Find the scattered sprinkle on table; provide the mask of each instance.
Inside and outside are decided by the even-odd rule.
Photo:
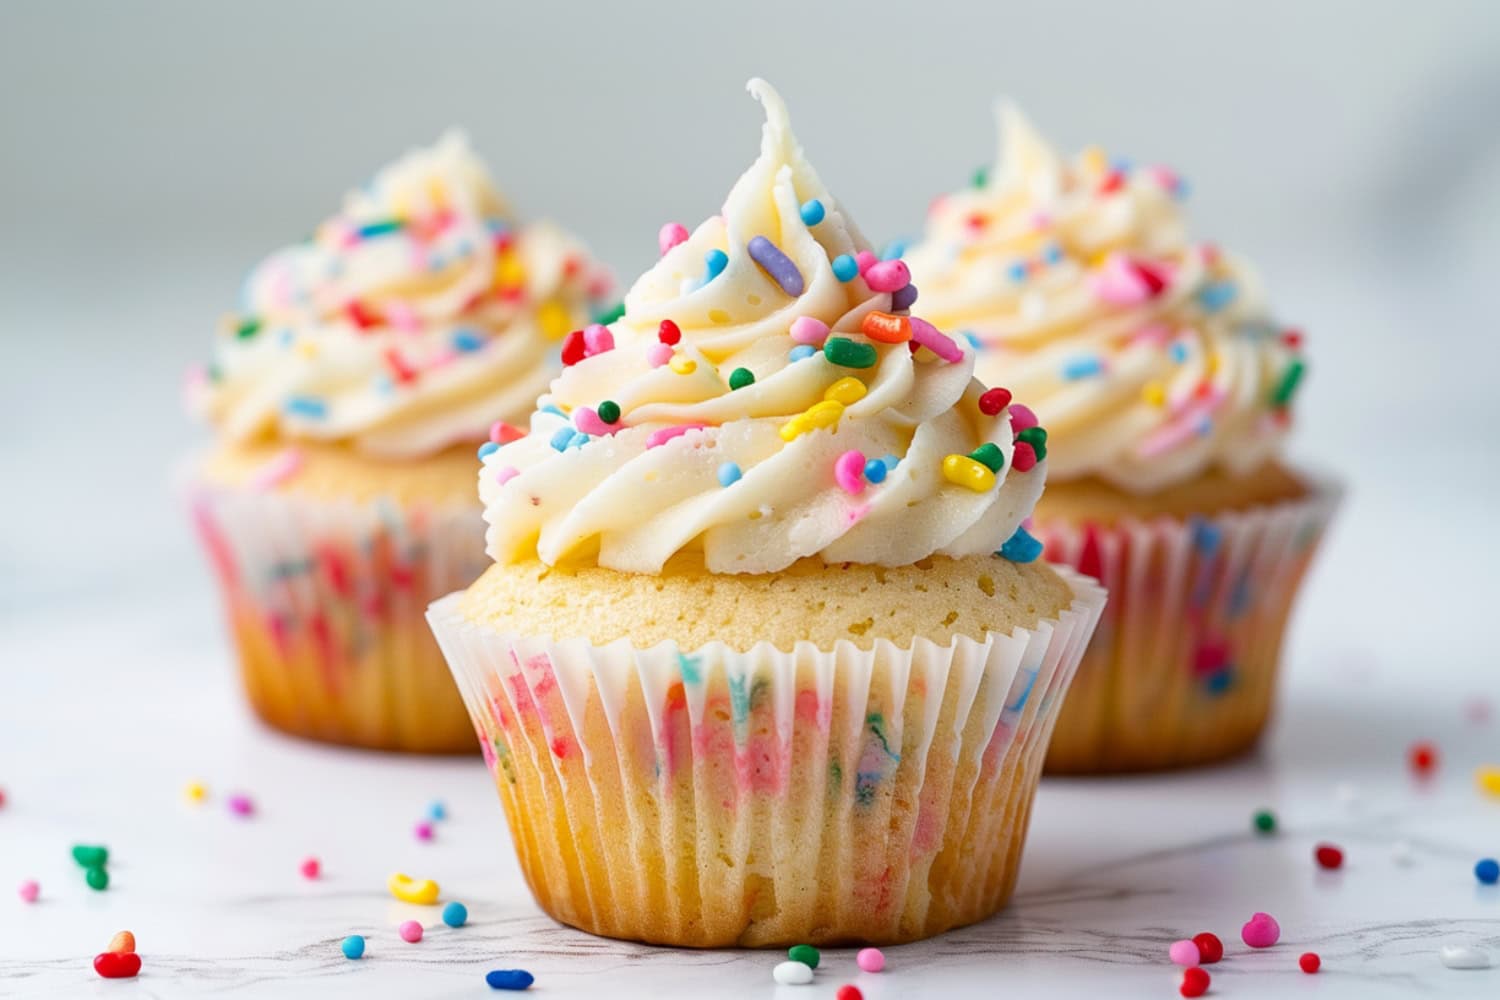
[[[253,801],[249,796],[243,793],[236,793],[229,796],[227,800],[227,805],[230,811],[237,816],[248,817],[254,814],[255,808]]]
[[[1461,970],[1487,969],[1490,965],[1490,959],[1488,953],[1479,948],[1463,945],[1443,945],[1440,950],[1440,957],[1443,964],[1450,969]]]
[[[1279,924],[1270,914],[1257,912],[1242,926],[1241,937],[1245,944],[1253,948],[1269,948],[1279,940],[1280,932]]]
[[[133,978],[139,973],[141,966],[141,957],[133,952],[112,952],[106,951],[95,956],[93,966],[97,974],[104,978],[114,979]]]
[[[1173,964],[1184,967],[1194,967],[1201,963],[1201,954],[1198,946],[1194,940],[1184,939],[1173,942],[1169,948],[1168,957]]]
[[[444,908],[441,916],[443,921],[447,926],[456,928],[464,925],[468,917],[468,911],[464,904],[455,901],[447,904]]]
[[[360,935],[350,935],[341,941],[341,950],[346,959],[355,960],[362,958],[365,950],[365,938]]]
[[[440,800],[435,800],[428,806],[428,815],[429,819],[436,822],[445,820],[448,818],[445,804]],[[601,417],[603,416],[603,404],[600,405]],[[615,410],[616,419],[618,419],[618,406]],[[606,423],[612,423],[613,421],[606,420]]]
[[[1312,952],[1307,952],[1299,956],[1298,963],[1299,967],[1304,973],[1311,974],[1317,973],[1321,966],[1321,960],[1319,954]]]
[[[73,858],[78,865],[87,869],[102,867],[108,863],[108,848],[101,845],[80,845],[72,846],[71,852]]]
[[[18,894],[20,899],[24,902],[29,903],[33,903],[38,899],[40,891],[40,885],[35,879],[28,879],[21,882],[18,888]]]
[[[1328,870],[1336,870],[1342,867],[1344,859],[1344,854],[1341,848],[1331,844],[1321,843],[1315,847],[1314,856],[1319,867]]]
[[[319,859],[315,857],[308,857],[301,862],[299,869],[303,877],[310,880],[317,879],[320,875],[321,871],[321,867]]]
[[[426,842],[432,840],[434,836],[434,828],[432,823],[424,820],[416,824],[414,831],[414,835],[418,840]]]
[[[1477,880],[1481,883],[1488,885],[1493,885],[1500,881],[1500,862],[1492,858],[1483,858],[1474,865],[1474,873]]]
[[[1256,812],[1253,816],[1253,827],[1259,834],[1271,834],[1276,831],[1277,823],[1274,813],[1267,809],[1263,809]]]
[[[813,970],[803,962],[787,960],[780,963],[773,968],[773,978],[776,983],[783,985],[804,985],[811,984],[814,979]]]
[[[389,891],[396,898],[404,902],[426,905],[435,904],[441,892],[438,885],[434,880],[416,880],[403,873],[394,873],[389,877],[387,885]]]
[[[1218,962],[1224,957],[1224,947],[1220,937],[1210,932],[1201,932],[1192,939],[1199,951],[1199,961],[1203,964],[1213,964]]]
[[[206,785],[200,781],[193,780],[187,783],[184,788],[184,797],[191,803],[196,804],[200,804],[205,801],[208,795],[208,790]]]
[[[856,985],[850,984],[844,984],[839,987],[835,995],[836,1000],[863,1000],[863,995]]]
[[[423,927],[420,922],[413,920],[409,920],[401,923],[398,928],[399,936],[405,941],[409,943],[416,943],[421,941],[423,936]]]
[[[124,930],[113,935],[105,951],[117,953],[133,953],[136,949],[136,941],[132,931]]]
[[[788,957],[791,961],[803,963],[812,969],[816,969],[820,961],[820,953],[817,948],[806,944],[799,944],[789,948]]]
[[[101,867],[86,869],[85,879],[88,886],[97,891],[104,891],[109,885],[110,878],[106,869]]]
[[[879,973],[884,969],[885,958],[880,949],[872,947],[860,949],[856,956],[856,964],[861,971],[872,973]]]
[[[517,991],[528,989],[534,982],[533,974],[521,969],[503,970],[496,969],[487,973],[484,980],[492,989]]]
[[[1200,967],[1185,969],[1179,989],[1181,996],[1191,998],[1199,997],[1206,993],[1211,982],[1210,974]]]
[[[1438,767],[1439,757],[1437,747],[1430,741],[1423,740],[1412,744],[1408,751],[1408,759],[1411,769],[1419,776],[1429,776]]]

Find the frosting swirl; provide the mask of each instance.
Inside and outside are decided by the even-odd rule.
[[[936,200],[929,214],[925,239],[909,258],[928,315],[945,328],[967,332],[983,345],[977,366],[981,378],[1003,372],[1007,385],[1035,408],[1055,444],[1051,475],[1067,479],[1093,475],[1131,492],[1154,492],[1218,466],[1238,475],[1252,470],[1277,451],[1290,421],[1288,405],[1303,373],[1299,334],[1275,325],[1265,309],[1258,280],[1249,266],[1209,245],[1190,242],[1181,206],[1185,185],[1171,170],[1110,161],[1092,147],[1065,163],[1013,106],[1002,105],[999,112],[1003,144],[996,168],[968,189]]]
[[[587,320],[592,300],[608,288],[608,274],[590,262],[580,245],[548,222],[518,226],[507,204],[462,135],[451,132],[434,147],[412,151],[346,197],[342,211],[319,226],[313,238],[272,254],[251,273],[243,290],[244,312],[222,323],[215,361],[194,388],[191,402],[234,441],[268,436],[347,443],[368,454],[395,457],[430,454],[458,441],[482,439],[493,420],[523,420],[555,370],[556,341]]]
[[[782,100],[766,83],[754,79],[748,87],[767,112],[759,157],[732,190],[722,210],[690,235],[673,225],[663,229],[664,255],[626,294],[624,315],[612,326],[587,329],[531,420],[531,435],[487,454],[480,478],[491,556],[499,562],[589,560],[618,571],[656,573],[677,553],[699,553],[710,572],[771,573],[812,555],[827,561],[903,565],[939,553],[956,556],[995,551],[1012,537],[1042,491],[1044,435],[1032,427],[1018,443],[1005,400],[972,379],[973,354],[906,312],[912,294],[904,264],[877,261],[858,230],[828,193],[795,141]]]

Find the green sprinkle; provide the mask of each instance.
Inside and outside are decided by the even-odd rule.
[[[830,363],[843,367],[854,369],[864,369],[873,367],[877,363],[878,353],[872,344],[856,342],[842,337],[830,337],[824,344],[823,353]]]
[[[1030,444],[1038,461],[1044,460],[1047,453],[1046,445],[1047,433],[1043,427],[1035,426],[1022,431],[1017,434],[1016,439]]]
[[[988,166],[981,165],[975,169],[971,179],[971,183],[974,188],[982,188],[986,186],[988,182],[989,170]]]
[[[367,239],[395,232],[401,229],[404,224],[398,219],[387,219],[370,223],[360,227],[357,234],[363,239]]]
[[[992,471],[998,473],[1003,468],[1004,462],[1003,454],[997,445],[992,442],[986,442],[970,453],[968,457],[984,465]]]
[[[1275,832],[1277,823],[1275,816],[1270,810],[1263,809],[1256,812],[1253,817],[1253,825],[1255,830],[1262,834],[1271,834]]]
[[[604,325],[608,325],[620,319],[625,314],[625,305],[622,301],[609,308],[595,314],[594,318],[594,322]]]
[[[605,424],[614,425],[620,418],[621,412],[618,404],[611,400],[604,400],[597,406],[597,415]]]
[[[259,332],[262,327],[261,321],[255,317],[247,317],[240,322],[236,328],[236,335],[240,340],[249,339]]]
[[[728,384],[732,390],[737,390],[754,384],[755,380],[754,374],[748,369],[740,367],[733,370],[729,377]]]
[[[105,846],[81,845],[72,846],[72,855],[75,861],[81,866],[89,869],[103,867],[108,861],[108,850]]]
[[[1294,359],[1284,372],[1272,395],[1272,404],[1276,407],[1283,407],[1288,404],[1296,389],[1305,371],[1305,363],[1300,359]]]
[[[89,887],[97,891],[103,891],[108,887],[109,881],[109,876],[107,871],[102,867],[89,867],[86,872],[86,881]]]
[[[788,959],[804,964],[813,969],[818,967],[820,959],[820,954],[817,948],[803,943],[790,948],[788,952]]]

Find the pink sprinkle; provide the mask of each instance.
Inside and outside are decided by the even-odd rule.
[[[1052,224],[1052,219],[1051,215],[1045,212],[1035,212],[1031,219],[1031,225],[1034,231],[1044,231],[1050,228]]]
[[[574,413],[574,423],[577,429],[592,436],[601,436],[613,434],[620,429],[619,423],[613,425],[607,424],[597,415],[597,411],[591,407],[581,406]]]
[[[872,266],[876,265],[879,261],[878,257],[872,252],[867,250],[863,250],[856,253],[855,258],[860,275],[863,276]]]
[[[405,941],[409,943],[421,942],[423,935],[423,928],[421,924],[413,919],[400,924],[398,930],[400,937]]]
[[[829,333],[829,326],[814,317],[808,316],[800,316],[791,323],[789,330],[790,337],[799,344],[822,345]]]
[[[653,368],[658,368],[667,364],[672,358],[675,349],[670,345],[657,342],[648,347],[646,355],[648,362]]]
[[[1150,323],[1138,329],[1129,339],[1130,346],[1146,345],[1151,346],[1164,346],[1171,335],[1171,329],[1163,323]]]
[[[504,445],[518,440],[526,435],[526,431],[522,428],[510,424],[504,421],[496,421],[489,429],[489,440],[500,445]]]
[[[591,356],[613,350],[615,345],[612,335],[606,326],[595,323],[584,328],[583,335],[587,356]]]
[[[1258,912],[1242,927],[1241,936],[1246,945],[1258,949],[1271,947],[1279,941],[1280,927],[1276,920],[1268,913]]]
[[[28,879],[21,882],[18,889],[19,898],[24,902],[29,903],[35,902],[39,896],[40,888],[39,884],[36,880]]]
[[[687,240],[689,236],[688,230],[681,223],[669,222],[661,227],[658,236],[658,243],[660,252],[663,256],[674,247]]]
[[[1191,967],[1198,966],[1201,961],[1201,954],[1198,945],[1192,940],[1185,939],[1174,942],[1169,949],[1169,958],[1174,964],[1184,967]]]
[[[1091,276],[1090,283],[1095,296],[1103,302],[1116,305],[1132,305],[1141,303],[1159,294],[1165,281],[1152,270],[1122,253],[1112,253],[1106,260],[1103,269]]]
[[[1165,166],[1155,166],[1148,171],[1162,188],[1170,192],[1175,192],[1179,187],[1180,179],[1176,172]]]
[[[878,292],[893,292],[903,288],[912,281],[908,265],[900,259],[876,262],[864,272],[864,277],[871,290]]]
[[[497,470],[494,478],[498,485],[504,485],[519,474],[519,470],[512,466],[504,466]]]
[[[930,350],[945,362],[956,363],[962,360],[964,356],[962,349],[949,337],[941,332],[929,322],[916,316],[909,317],[913,342]]]
[[[1031,409],[1023,404],[1012,402],[1009,407],[1012,429],[1012,433],[1017,433],[1030,428],[1038,426],[1039,420]]]
[[[407,302],[393,301],[385,304],[385,315],[392,326],[401,331],[411,333],[418,332],[422,326],[414,309]]]
[[[247,817],[253,814],[255,810],[253,802],[248,795],[237,793],[228,797],[227,804],[231,812],[242,817]]]
[[[679,425],[656,429],[649,434],[646,441],[646,446],[648,450],[662,445],[677,437],[683,435],[692,430],[702,429],[705,425],[696,423]]]
[[[859,950],[856,956],[856,964],[861,971],[872,973],[878,973],[884,969],[885,959],[881,949],[868,947]]]
[[[310,880],[315,880],[320,876],[321,868],[319,860],[315,857],[309,857],[300,864],[300,871],[303,877]]]
[[[422,821],[417,824],[414,829],[414,833],[417,838],[422,841],[432,841],[434,834],[434,829],[432,824],[427,821]]]
[[[284,482],[294,476],[302,468],[303,456],[298,448],[285,448],[255,471],[251,479],[251,488],[257,491],[266,491]]]
[[[1022,441],[1015,443],[1012,459],[1012,468],[1016,471],[1022,473],[1028,472],[1036,466],[1037,460],[1035,452],[1030,443]]]
[[[863,473],[865,458],[859,450],[850,450],[840,455],[834,462],[834,476],[837,483],[844,491],[852,495],[859,495],[864,489],[866,484]]]

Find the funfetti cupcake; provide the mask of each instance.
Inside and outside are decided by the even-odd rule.
[[[528,437],[487,455],[479,480],[494,565],[466,591],[437,602],[428,614],[482,736],[524,874],[542,908],[561,921],[596,933],[681,946],[907,941],[984,918],[1004,904],[1014,883],[1041,761],[1058,705],[1104,600],[1094,582],[1033,560],[1039,547],[1019,528],[1041,490],[1045,463],[1024,465],[1004,397],[972,379],[973,353],[907,311],[912,296],[904,265],[880,261],[802,155],[778,94],[758,79],[749,86],[767,112],[760,155],[715,215],[693,231],[666,226],[662,259],[626,295],[624,316],[565,370],[540,402]]]
[[[1048,556],[1100,579],[1113,597],[1073,687],[1048,758],[1048,770],[1083,772],[1150,769],[1195,764],[1236,754],[1255,744],[1271,706],[1282,634],[1296,591],[1335,505],[1330,486],[1288,467],[1278,458],[1305,369],[1300,333],[1272,320],[1252,270],[1228,253],[1189,237],[1183,212],[1184,184],[1171,170],[1113,161],[1094,148],[1069,161],[1060,158],[1012,107],[1000,111],[1005,144],[996,169],[978,174],[972,186],[933,203],[925,239],[909,260],[928,318],[979,345],[979,377],[1000,378],[1045,426],[1049,487],[1035,514]]]
[[[451,752],[473,747],[472,727],[422,616],[430,600],[470,582],[483,568],[483,521],[473,490],[476,450],[514,437],[558,367],[557,355],[571,332],[577,341],[607,278],[575,241],[549,223],[519,224],[462,136],[452,135],[383,169],[305,242],[274,253],[254,270],[244,288],[242,309],[220,329],[214,361],[190,381],[191,405],[216,428],[216,446],[189,464],[194,515],[222,589],[251,704],[267,722],[289,732],[328,741],[389,749]]]

